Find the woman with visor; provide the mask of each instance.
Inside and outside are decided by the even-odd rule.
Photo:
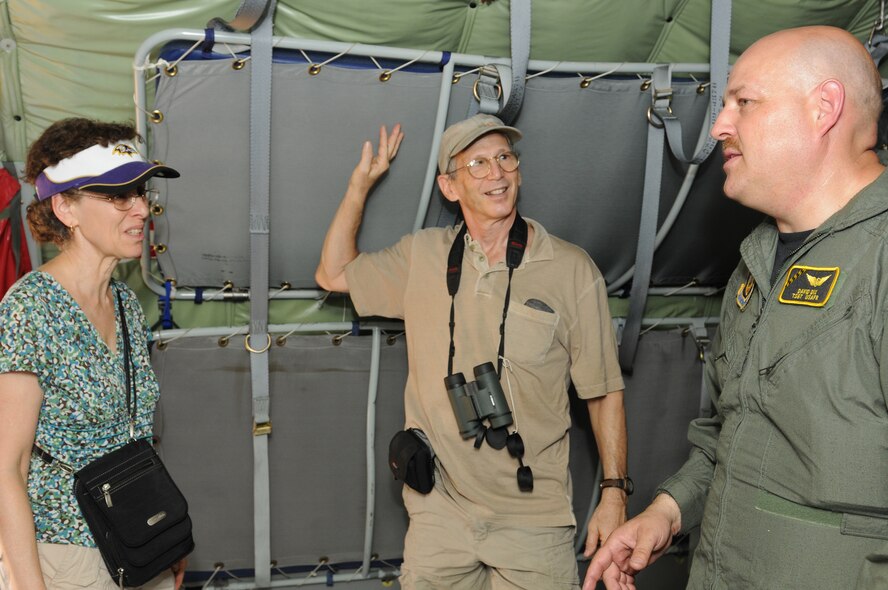
[[[149,330],[134,292],[111,276],[119,260],[140,257],[148,208],[146,182],[153,176],[172,178],[180,176],[174,169],[146,161],[140,154],[141,145],[133,127],[76,118],[53,123],[30,148],[26,164],[25,179],[36,186],[36,199],[27,209],[28,223],[37,241],[57,244],[60,254],[17,281],[0,304],[0,570],[0,589],[27,590],[82,588],[118,589],[108,572],[73,495],[73,475],[41,458],[43,452],[76,470],[127,442],[129,435],[121,319],[125,319],[129,334],[137,401],[136,438],[150,437],[159,388],[148,357]],[[154,590],[179,588],[185,571],[183,562],[142,587]]]

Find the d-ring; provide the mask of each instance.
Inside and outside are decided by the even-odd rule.
[[[478,89],[479,82],[481,81],[480,78],[474,82],[473,87],[473,95],[476,100],[480,102],[481,100]],[[502,96],[502,89],[501,85],[498,81],[495,85],[496,91],[496,100],[500,100]]]
[[[255,353],[260,354],[268,351],[270,347],[272,342],[272,338],[270,334],[266,334],[267,339],[267,343],[263,348],[259,349],[255,349],[250,346],[250,336],[251,335],[247,334],[244,341],[246,350],[251,353]]]
[[[647,110],[647,119],[652,126],[658,129],[661,129],[665,127],[665,125],[662,119],[654,110],[652,105]],[[671,115],[672,111],[671,107],[667,107],[667,113]]]

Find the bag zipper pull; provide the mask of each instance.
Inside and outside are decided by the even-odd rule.
[[[111,499],[110,491],[111,485],[110,483],[106,483],[102,485],[101,489],[103,493],[107,507],[110,508],[114,506]]]

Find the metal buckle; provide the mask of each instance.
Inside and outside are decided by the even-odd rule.
[[[266,436],[271,434],[272,430],[272,423],[270,420],[265,422],[254,422],[252,430],[253,436]]]
[[[659,100],[667,100],[670,104],[673,97],[673,89],[670,87],[665,89],[660,89],[654,88],[652,95],[652,102],[655,103]]]

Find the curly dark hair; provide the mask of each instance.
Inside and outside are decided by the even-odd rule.
[[[117,141],[133,139],[138,137],[133,125],[128,123],[108,123],[82,118],[68,118],[56,122],[49,126],[30,147],[27,155],[25,169],[25,180],[33,185],[42,171],[83,150],[98,144],[105,146]],[[37,241],[54,243],[60,247],[71,238],[71,230],[56,217],[52,209],[51,198],[40,201],[35,201],[27,207],[27,217],[31,231]],[[60,193],[66,198],[75,198],[76,191],[71,190]]]

